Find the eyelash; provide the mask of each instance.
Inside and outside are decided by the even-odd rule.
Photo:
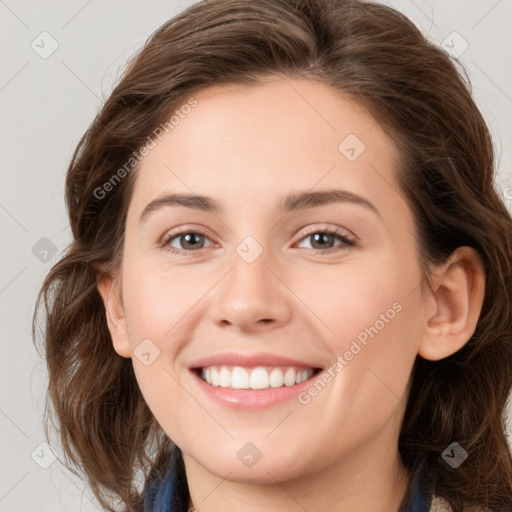
[[[335,252],[339,252],[349,247],[357,247],[358,243],[354,240],[342,235],[338,229],[332,228],[321,229],[304,230],[299,234],[303,237],[298,241],[301,241],[314,234],[325,234],[334,236],[342,242],[341,247],[339,246],[325,250],[319,249],[308,249],[311,251],[319,252],[323,254],[329,254]],[[194,230],[189,229],[185,229],[174,233],[171,233],[164,238],[162,245],[164,249],[172,254],[187,255],[194,252],[198,252],[200,249],[196,251],[187,251],[170,247],[170,242],[174,239],[185,234],[190,234],[199,235],[208,238],[206,233],[198,229]]]

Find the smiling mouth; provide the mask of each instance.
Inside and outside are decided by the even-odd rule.
[[[214,387],[218,387],[230,389],[250,390],[264,390],[273,388],[290,387],[304,382],[310,379],[322,370],[319,368],[310,368],[291,366],[258,366],[250,368],[239,366],[209,366],[207,367],[194,369],[194,372],[205,382]]]

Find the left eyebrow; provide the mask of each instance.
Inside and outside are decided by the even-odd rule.
[[[278,209],[282,212],[288,212],[306,209],[333,203],[349,203],[365,207],[380,217],[381,215],[377,208],[367,199],[350,191],[342,190],[328,190],[313,192],[308,192],[292,193],[282,198],[278,205]],[[220,213],[224,210],[212,197],[190,194],[165,194],[148,203],[141,214],[140,223],[146,220],[156,211],[164,207],[181,206],[202,211],[209,211],[213,213]]]
[[[280,210],[284,212],[288,212],[296,210],[306,209],[333,203],[348,203],[362,206],[370,210],[374,213],[381,217],[380,213],[376,207],[367,199],[350,191],[338,189],[313,192],[294,193],[288,195],[283,198],[280,204]]]

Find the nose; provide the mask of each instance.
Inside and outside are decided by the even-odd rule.
[[[215,323],[220,327],[224,328],[231,327],[242,332],[259,332],[276,328],[285,325],[291,318],[291,307],[290,300],[293,295],[285,284],[285,277],[280,275],[279,265],[272,264],[265,249],[254,262],[247,262],[235,252],[230,262],[232,266],[228,274],[215,289],[212,316]]]

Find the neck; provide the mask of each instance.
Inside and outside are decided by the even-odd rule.
[[[399,456],[396,446],[384,445],[381,440],[376,439],[359,448],[356,453],[347,454],[335,463],[318,471],[303,476],[280,482],[274,480],[266,484],[235,481],[219,477],[213,474],[188,455],[183,454],[190,494],[189,508],[198,512],[228,512],[235,511],[254,512],[264,510],[271,512],[299,511],[318,512],[328,510],[339,512],[347,512],[357,510],[371,510],[375,512],[397,512],[408,487],[410,477]]]

